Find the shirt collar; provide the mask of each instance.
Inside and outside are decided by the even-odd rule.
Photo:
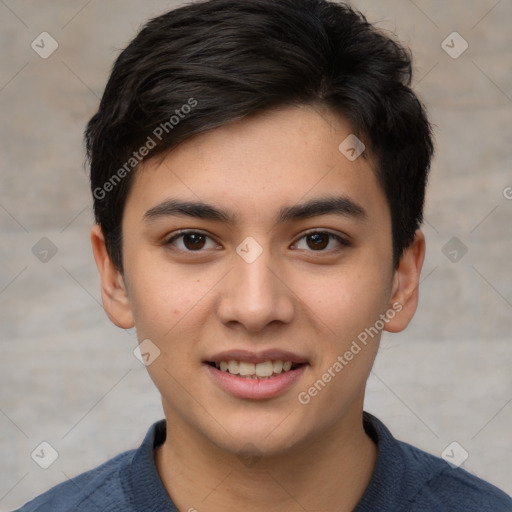
[[[147,512],[178,512],[167,493],[158,473],[155,462],[154,453],[154,449],[165,441],[166,435],[166,424],[165,420],[160,420],[151,426],[146,435],[143,442],[139,448],[135,453],[130,466],[130,478],[134,501],[136,506],[136,510]]]
[[[394,511],[398,510],[400,504],[398,498],[404,485],[403,478],[405,470],[405,462],[398,442],[382,422],[369,413],[363,412],[363,423],[365,431],[378,447],[378,453],[375,468],[369,485],[353,512]],[[165,441],[166,435],[166,420],[160,420],[151,426],[146,435],[142,444],[135,453],[130,466],[130,478],[133,496],[137,509],[147,512],[178,512],[168,495],[157,471],[154,456],[154,449]]]
[[[398,442],[382,422],[368,412],[363,412],[363,423],[365,431],[373,440],[377,444],[378,450],[377,460],[371,480],[354,512],[368,512],[378,510],[383,512],[388,511],[398,511],[401,503],[399,499],[404,484],[403,477],[405,470],[405,462]]]

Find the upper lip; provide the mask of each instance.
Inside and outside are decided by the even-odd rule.
[[[258,352],[239,349],[220,352],[207,358],[205,362],[216,362],[233,360],[253,363],[255,364],[267,361],[289,361],[295,364],[308,363],[308,359],[291,352],[278,349],[270,349]]]

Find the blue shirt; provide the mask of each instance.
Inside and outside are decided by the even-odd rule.
[[[443,460],[401,441],[396,440],[382,422],[365,412],[363,417],[365,430],[378,446],[378,455],[375,469],[369,485],[354,512],[512,512],[512,499],[499,489],[461,469],[453,467]],[[138,449],[124,452],[96,468],[58,485],[21,507],[18,512],[178,512],[168,495],[158,474],[154,459],[154,448],[164,442],[166,435],[166,424],[164,419],[150,427],[142,444]]]

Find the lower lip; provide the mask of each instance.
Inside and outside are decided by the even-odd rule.
[[[306,369],[306,363],[294,370],[287,371],[267,379],[257,379],[241,377],[218,369],[208,364],[205,364],[210,374],[217,384],[226,392],[238,398],[257,400],[268,399],[279,395],[291,387],[303,374]]]

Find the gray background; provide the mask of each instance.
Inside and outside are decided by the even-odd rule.
[[[53,485],[139,444],[149,424],[162,416],[159,398],[143,367],[132,354],[136,341],[135,332],[124,332],[110,324],[101,307],[98,278],[87,236],[92,222],[91,201],[83,159],[82,132],[88,119],[95,111],[114,58],[147,19],[181,3],[161,0],[52,1],[0,0],[0,230],[0,328],[2,355],[0,362],[0,511],[10,510]],[[415,86],[436,125],[437,153],[432,172],[424,230],[428,245],[418,313],[406,333],[385,336],[369,385],[366,407],[386,422],[395,436],[438,455],[455,440],[470,454],[462,466],[512,494],[512,353],[511,344],[512,282],[512,199],[512,158],[512,2],[508,0],[383,0],[353,2],[382,28],[396,32],[415,54]],[[60,454],[55,463],[43,471],[29,455],[43,441],[49,442]],[[48,31],[60,46],[48,59],[42,59],[30,46],[42,31]],[[469,48],[455,60],[440,45],[455,30],[469,43]],[[48,243],[48,238],[58,251],[54,256]],[[458,51],[459,41],[446,41]]]

